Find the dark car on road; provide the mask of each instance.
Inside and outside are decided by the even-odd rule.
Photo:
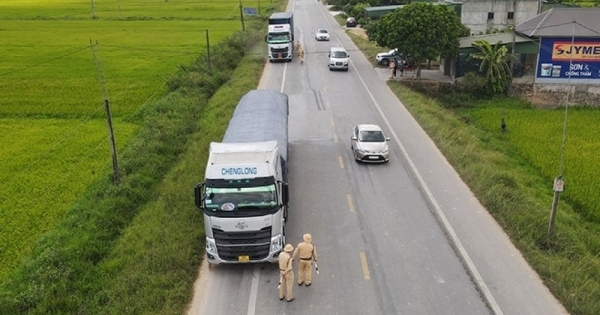
[[[346,27],[355,27],[357,26],[357,22],[355,18],[353,17],[348,17],[346,21]]]

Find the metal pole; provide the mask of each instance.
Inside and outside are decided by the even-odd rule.
[[[90,38],[90,47],[92,51],[95,63],[99,83],[101,86],[102,93],[104,98],[104,105],[107,117],[107,122],[109,135],[109,139],[112,159],[113,169],[113,183],[118,184],[120,180],[118,165],[117,153],[111,115],[110,106],[108,98],[108,94],[106,88],[105,81],[99,58],[97,58],[95,51],[95,46]],[[97,41],[95,45],[98,45]]]
[[[242,30],[245,31],[244,19],[243,12],[243,6],[241,0],[239,0],[240,17],[242,26]]]
[[[547,234],[549,239],[553,235],[554,225],[556,215],[560,192],[562,192],[564,188],[563,171],[564,155],[566,139],[566,135],[568,112],[568,108],[570,100],[571,86],[572,67],[573,57],[574,37],[575,33],[574,26],[577,21],[573,21],[572,26],[572,38],[570,50],[570,59],[568,71],[568,88],[565,105],[565,112],[563,126],[563,131],[562,135],[560,155],[559,166],[559,175],[555,178],[554,183],[554,195],[551,212],[549,225]]]
[[[95,9],[94,4],[94,0],[91,0],[92,17],[92,19],[96,19]]]
[[[112,122],[109,100],[105,98],[105,109],[107,117],[107,121],[109,133],[109,139],[111,150],[112,161],[113,169],[113,183],[117,185],[120,181],[120,176],[119,172],[117,155],[115,138],[113,129]]]
[[[206,34],[207,52],[207,59],[209,72],[211,69],[211,59],[210,52],[209,35],[209,31],[210,30],[206,29]]]

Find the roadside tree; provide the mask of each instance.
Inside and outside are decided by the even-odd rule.
[[[460,36],[467,36],[469,30],[463,25],[455,12],[445,6],[419,2],[414,2],[384,16],[380,20],[369,25],[367,32],[371,40],[375,41],[378,45],[383,47],[398,48],[400,52],[411,55],[417,66],[417,78],[420,79],[421,62],[428,60],[434,60],[441,56],[448,58],[453,58],[457,56]]]
[[[505,92],[511,81],[512,75],[511,69],[509,64],[511,60],[518,61],[518,60],[514,55],[507,53],[507,49],[506,45],[502,45],[502,41],[499,41],[493,46],[488,42],[484,40],[479,40],[472,43],[473,47],[479,50],[479,52],[473,54],[472,57],[481,61],[479,72],[486,80],[486,85],[492,92],[496,93]]]

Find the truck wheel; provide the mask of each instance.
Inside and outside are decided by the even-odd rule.
[[[384,66],[388,66],[389,64],[389,59],[385,58],[383,60],[382,58],[381,64]]]

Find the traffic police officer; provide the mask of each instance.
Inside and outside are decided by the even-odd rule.
[[[294,276],[292,264],[293,260],[292,255],[293,247],[291,244],[287,244],[284,248],[284,251],[279,254],[279,262],[280,276],[279,299],[282,300],[287,297],[287,301],[290,302],[294,299],[292,292],[294,279]]]
[[[307,233],[303,235],[303,242],[299,243],[293,255],[293,259],[299,257],[298,281],[298,285],[302,285],[303,281],[307,286],[310,286],[312,282],[312,261],[317,261],[317,252],[315,246],[311,243],[312,239],[311,235]]]

